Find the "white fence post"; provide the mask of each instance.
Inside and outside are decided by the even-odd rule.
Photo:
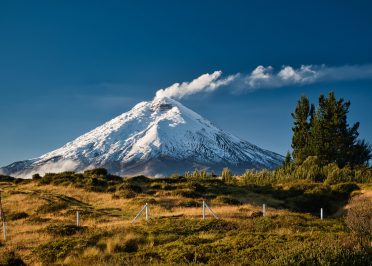
[[[145,209],[146,215],[146,224],[148,221],[149,214],[148,207],[148,203],[146,203],[134,218],[131,223],[131,225],[134,221],[138,220],[137,219],[141,214]]]
[[[262,206],[262,210],[263,216],[266,216],[266,204],[263,204]]]
[[[203,209],[202,207],[203,221],[205,218],[205,209],[207,208],[213,216],[217,219],[219,219],[218,217],[208,205],[204,200],[203,203]]]
[[[80,225],[80,214],[78,210],[76,213],[76,224],[78,228]]]
[[[204,221],[205,218],[205,201],[203,200],[202,213],[202,217]]]
[[[320,211],[320,219],[323,220],[323,208],[321,208]]]

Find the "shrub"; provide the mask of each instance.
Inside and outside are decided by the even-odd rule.
[[[262,186],[265,185],[272,185],[279,182],[292,180],[293,177],[287,173],[282,169],[278,169],[274,171],[264,170],[259,171],[251,170],[246,170],[242,177],[241,178],[241,183],[245,185],[251,185],[253,184]]]
[[[142,187],[134,183],[126,182],[125,182],[117,188],[117,190],[115,193],[116,196],[120,198],[135,198],[138,193],[142,193]]]
[[[6,252],[2,254],[1,253],[0,262],[0,266],[21,266],[26,265],[23,261],[14,251],[9,251],[11,252]]]
[[[337,242],[333,241],[321,241],[317,242],[307,242],[299,244],[282,253],[278,253],[277,258],[271,262],[274,265],[304,265],[325,265],[346,266],[371,265],[372,259],[371,255],[366,252],[344,248]]]
[[[229,168],[225,167],[226,168],[223,168],[221,175],[222,176],[222,180],[226,183],[234,183],[235,179],[232,174],[231,170]]]
[[[323,171],[326,176],[326,178],[325,183],[330,184],[336,184],[342,182],[352,182],[358,180],[355,178],[355,174],[354,172],[349,166],[345,166],[345,167],[340,169],[335,163],[331,163],[324,167],[323,166]]]
[[[41,185],[53,184],[54,185],[71,185],[79,188],[83,188],[89,191],[104,192],[111,191],[115,191],[115,186],[124,182],[122,178],[118,176],[108,174],[106,169],[100,168],[88,170],[82,174],[73,172],[64,172],[56,174],[54,173],[48,173],[39,179],[38,176],[35,180]]]
[[[50,220],[49,218],[45,218],[38,216],[31,216],[28,218],[28,222],[32,224],[39,224],[48,222]]]
[[[214,202],[223,204],[236,205],[240,205],[241,203],[240,201],[236,199],[231,196],[229,196],[219,195],[221,196],[217,196],[214,200]]]
[[[4,175],[0,175],[0,182],[16,182],[16,178],[9,176]]]
[[[352,182],[345,182],[347,183],[342,183],[331,186],[332,192],[333,192],[345,198],[348,198],[353,191],[360,189],[358,185],[356,183]]]
[[[64,201],[51,201],[43,205],[38,208],[37,213],[50,213],[57,212],[61,210],[65,209],[68,207],[68,203]]]
[[[73,234],[84,232],[86,229],[86,227],[84,227],[68,224],[51,224],[53,225],[49,225],[45,230],[48,234],[50,234],[54,236],[60,236],[58,237],[68,236],[75,235]]]
[[[372,169],[371,167],[369,168],[362,166],[361,167],[357,167],[354,171],[354,182],[363,183],[372,183]]]
[[[40,180],[42,177],[37,173],[32,175],[32,180]]]
[[[23,219],[28,217],[29,215],[27,213],[23,212],[18,212],[20,213],[13,213],[8,215],[8,219],[12,221],[15,220]]]
[[[49,265],[59,259],[63,258],[68,255],[69,252],[73,249],[75,245],[74,241],[68,240],[70,239],[60,239],[58,240],[54,240],[44,244],[40,245],[36,250],[40,260],[46,265]]]
[[[138,249],[138,244],[139,244],[137,239],[128,239],[128,240],[121,244],[116,246],[114,250],[114,252],[136,252]]]
[[[94,168],[96,169],[88,170],[84,171],[84,175],[97,176],[106,176],[108,173],[106,169],[102,168]]]
[[[183,201],[179,203],[179,206],[182,207],[199,207],[201,205],[200,202],[198,202],[194,200],[190,200],[186,201]]]
[[[56,261],[64,258],[68,255],[72,253],[75,255],[80,254],[82,250],[90,246],[96,245],[100,237],[102,237],[102,233],[93,231],[88,234],[83,234],[78,237],[70,236],[65,238],[59,239],[55,239],[40,245],[35,250],[35,252],[41,261],[45,265],[50,265]]]
[[[203,186],[200,182],[192,180],[193,181],[186,182],[188,183],[184,186],[187,188],[194,191],[195,192],[200,193],[204,193],[206,190],[205,186]]]
[[[201,170],[195,169],[192,173],[190,172],[185,172],[185,176],[187,180],[188,179],[201,180],[213,177],[213,173],[209,173],[205,170]]]
[[[120,190],[124,190],[133,191],[135,193],[142,193],[142,189],[141,186],[134,184],[133,183],[125,182],[125,183],[119,186],[117,190],[122,191]]]
[[[151,179],[143,175],[138,175],[140,176],[136,176],[129,178],[128,177],[126,181],[130,183],[148,183],[152,180]]]
[[[110,238],[106,241],[106,250],[109,254],[125,252],[130,253],[136,252],[139,250],[139,246],[142,244],[146,243],[146,237],[142,235],[130,233],[129,233],[125,235],[125,238],[118,237]]]
[[[314,181],[323,181],[324,179],[324,175],[322,171],[322,169],[319,165],[319,161],[317,157],[315,156],[309,156],[301,165],[296,168],[295,173],[298,179],[308,179]]]
[[[181,190],[175,190],[173,191],[173,195],[177,195],[188,198],[199,198],[203,196],[203,195],[196,191],[189,189],[183,189]]]
[[[340,174],[340,170],[336,163],[331,163],[323,167],[323,172],[326,178],[325,181],[326,184],[332,184],[337,183]]]

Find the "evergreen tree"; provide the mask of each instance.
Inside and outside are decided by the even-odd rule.
[[[365,163],[369,160],[367,158],[370,151],[368,146],[365,142],[361,143],[357,140],[359,133],[358,134],[359,122],[350,127],[347,122],[347,115],[349,111],[350,101],[345,101],[341,97],[338,101],[333,92],[329,92],[328,98],[323,95],[320,95],[319,100],[319,106],[314,120],[314,124],[312,128],[313,147],[314,153],[318,158],[321,165],[325,165],[331,163],[336,163],[339,167],[343,167],[348,164],[352,166]]]
[[[351,166],[364,165],[368,165],[368,161],[372,159],[372,149],[370,145],[364,140],[358,140],[356,144],[353,147],[349,156],[349,163]]]
[[[303,95],[299,100],[296,107],[295,112],[291,114],[294,120],[293,135],[292,139],[293,157],[296,164],[300,164],[311,154],[310,137],[310,125],[313,118],[314,108],[312,104],[310,105],[308,98]]]
[[[289,151],[286,153],[285,159],[283,161],[283,168],[286,168],[290,166],[292,161],[291,155]]]
[[[293,171],[294,167],[293,161],[291,155],[291,154],[289,151],[287,152],[282,164],[282,168],[284,171],[284,173],[291,173]]]
[[[358,135],[359,121],[350,127],[347,121],[347,115],[349,111],[350,101],[345,101],[341,98],[337,100],[334,93],[330,92],[326,98],[322,93],[319,97],[319,105],[316,111],[313,105],[310,105],[307,97],[301,97],[297,105],[295,112],[292,116],[294,119],[293,135],[292,142],[293,154],[296,164],[301,164],[309,156],[316,156],[320,167],[331,163],[336,163],[339,167],[343,167],[347,165],[354,166],[368,163],[371,158],[371,147],[363,140],[358,140]]]

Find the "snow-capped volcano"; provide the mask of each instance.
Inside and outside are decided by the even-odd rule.
[[[74,171],[81,171],[88,168],[99,167],[107,168],[111,173],[123,175],[145,174],[150,175],[168,175],[175,172],[182,173],[187,170],[200,169],[205,169],[219,173],[223,167],[228,167],[236,172],[242,172],[246,169],[272,168],[281,163],[283,159],[281,155],[265,150],[223,131],[196,113],[174,100],[166,97],[157,97],[152,101],[139,103],[128,112],[124,113],[57,149],[38,158],[14,163],[0,169],[5,174],[17,176],[31,175],[33,173],[57,172],[69,170]]]

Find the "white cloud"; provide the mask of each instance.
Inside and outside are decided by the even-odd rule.
[[[345,80],[365,79],[372,78],[372,65],[357,65],[330,67],[323,65],[302,65],[297,69],[290,66],[284,66],[278,71],[274,71],[273,67],[269,66],[267,67],[259,66],[243,78],[243,86],[239,86],[245,89],[252,90],[264,88],[276,88],[288,86],[298,86],[322,82],[340,81]]]
[[[41,166],[32,168],[31,170],[27,170],[20,172],[18,172],[11,175],[14,176],[18,178],[29,179],[33,176],[32,175],[37,173],[41,175],[43,175],[47,173],[58,173],[68,171],[73,171],[77,168],[78,168],[79,164],[78,162],[70,160],[61,160],[63,161],[53,162],[49,162]]]
[[[156,93],[156,97],[168,97],[175,98],[179,99],[184,97],[190,95],[204,91],[213,91],[222,86],[228,85],[230,83],[235,79],[236,75],[232,75],[225,78],[221,78],[222,71],[216,71],[211,74],[207,73],[202,75],[195,79],[190,82],[176,83],[166,88],[158,90]]]
[[[270,66],[265,67],[261,65],[257,66],[251,73],[244,75],[239,73],[222,78],[222,71],[216,71],[211,74],[204,74],[195,79],[190,82],[176,83],[166,88],[158,90],[155,97],[168,97],[178,99],[197,93],[204,92],[210,92],[227,85],[238,88],[242,91],[250,91],[260,89],[267,89],[284,87],[299,86],[323,82],[342,81],[350,80],[367,79],[372,78],[372,64],[364,65],[349,65],[330,67],[323,65],[302,65],[298,68],[286,65],[277,70]]]

